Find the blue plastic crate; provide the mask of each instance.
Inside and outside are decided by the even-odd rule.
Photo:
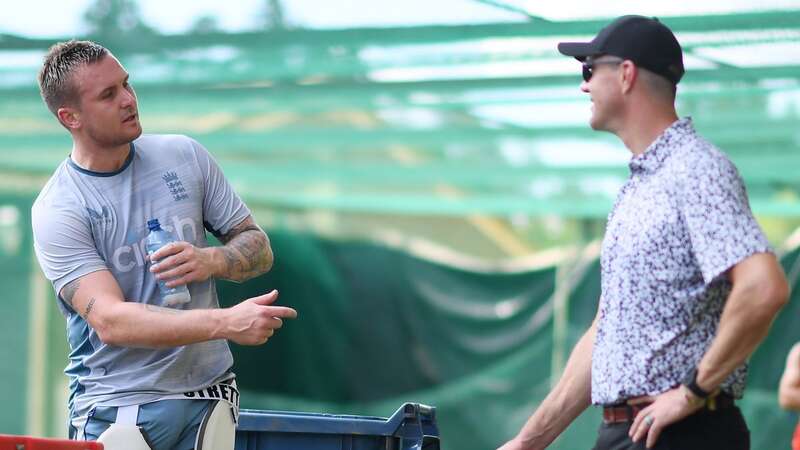
[[[235,450],[439,450],[439,433],[435,418],[435,408],[415,403],[405,403],[389,418],[272,411],[242,410],[236,434]]]

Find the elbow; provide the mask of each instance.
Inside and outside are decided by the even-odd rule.
[[[269,240],[264,233],[264,241],[263,254],[258,259],[256,263],[252,265],[249,271],[241,274],[240,278],[233,281],[242,282],[264,274],[270,271],[274,263],[274,255],[271,248]]]
[[[267,243],[266,252],[266,256],[264,264],[262,269],[262,273],[264,273],[269,272],[272,268],[274,264],[274,255],[268,241]]]
[[[752,325],[759,324],[770,324],[776,318],[782,307],[786,305],[788,297],[788,292],[780,288],[780,286],[776,286],[768,289],[755,289],[749,293],[740,292],[740,300],[730,307],[731,314],[736,316]]]
[[[114,346],[122,346],[126,344],[122,336],[119,332],[120,328],[117,324],[113,314],[104,313],[106,314],[97,314],[89,324],[95,331],[100,341],[107,345]]]
[[[252,253],[246,252],[241,256],[246,262],[242,261],[239,266],[239,270],[233,270],[227,278],[231,281],[240,283],[261,275],[269,271],[272,267],[274,262],[274,258],[269,239],[266,234],[262,231],[259,240],[258,250]]]
[[[731,295],[741,300],[736,302],[746,315],[755,314],[752,320],[761,319],[773,319],[781,309],[789,302],[790,290],[784,272],[774,255],[766,253],[752,256],[733,267],[730,276],[733,286]]]
[[[764,301],[775,314],[786,305],[787,305],[790,297],[790,289],[785,277],[782,276],[778,279],[773,281],[766,286],[764,292]]]
[[[260,275],[270,271],[273,266],[274,262],[274,254],[272,249],[270,240],[266,233],[262,229],[260,238],[261,242],[261,246],[263,254],[259,259],[259,262],[257,266],[257,275]]]
[[[94,329],[98,337],[101,342],[107,345],[114,346],[119,346],[122,344],[120,341],[118,336],[113,332],[113,328],[104,326],[93,326]]]
[[[772,271],[772,276],[768,277],[769,282],[766,283],[765,291],[765,296],[774,308],[776,312],[785,306],[788,302],[791,294],[789,285],[782,269],[778,266],[775,270]]]
[[[751,284],[747,290],[750,293],[746,296],[757,300],[759,307],[757,311],[753,311],[758,317],[762,317],[766,320],[772,320],[778,313],[788,302],[790,293],[788,284],[781,272],[780,276],[769,277],[758,282]]]

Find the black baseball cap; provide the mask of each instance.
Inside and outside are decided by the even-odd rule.
[[[684,74],[683,56],[681,47],[671,30],[657,19],[634,15],[627,15],[618,18],[601,30],[591,42],[562,42],[558,44],[558,51],[565,55],[574,57],[580,61],[584,61],[587,57],[604,54],[615,56],[632,61],[638,66],[665,77],[676,85]]]

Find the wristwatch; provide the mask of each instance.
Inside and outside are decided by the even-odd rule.
[[[696,379],[698,371],[696,367],[687,374],[682,383],[685,386],[697,397],[704,400],[711,396],[711,392],[706,391],[699,386]]]

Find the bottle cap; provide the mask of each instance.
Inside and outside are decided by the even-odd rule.
[[[161,229],[160,224],[158,219],[152,219],[147,221],[147,226],[150,231],[160,230]]]

